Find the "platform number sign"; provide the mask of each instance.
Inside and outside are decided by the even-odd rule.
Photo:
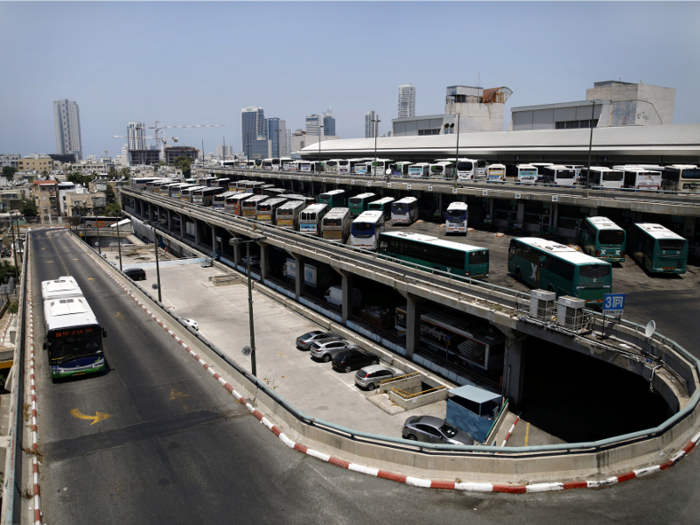
[[[621,316],[623,313],[625,301],[625,294],[604,294],[603,311],[604,315],[617,316]]]

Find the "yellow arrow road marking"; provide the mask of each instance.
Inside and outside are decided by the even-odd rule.
[[[170,395],[170,400],[174,400],[180,398],[189,397],[189,395],[179,391],[173,388]]]
[[[93,278],[88,278],[89,282],[90,281],[96,280]]]
[[[99,422],[107,419],[113,417],[112,415],[103,413],[96,411],[96,416],[85,415],[80,412],[79,409],[72,409],[70,412],[73,417],[80,419],[88,420],[92,420],[91,426]]]

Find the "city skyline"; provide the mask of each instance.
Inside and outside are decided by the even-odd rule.
[[[582,100],[595,81],[619,80],[677,89],[674,123],[700,122],[700,107],[694,98],[700,78],[699,38],[693,24],[700,16],[698,3],[449,3],[404,3],[398,12],[394,3],[280,3],[271,15],[265,4],[245,3],[164,4],[160,3],[16,3],[0,2],[0,15],[9,23],[0,36],[0,66],[13,73],[13,81],[4,86],[5,97],[0,102],[4,125],[0,129],[0,148],[4,153],[58,153],[51,111],[52,102],[64,98],[79,103],[83,155],[118,155],[126,139],[115,139],[129,122],[193,125],[224,124],[224,128],[173,129],[180,143],[214,152],[225,135],[227,144],[242,144],[240,108],[265,107],[265,113],[285,121],[288,130],[305,129],[305,116],[330,106],[339,124],[338,135],[343,138],[364,137],[364,116],[370,107],[384,118],[379,127],[380,136],[391,129],[391,119],[397,116],[397,86],[410,83],[421,95],[417,116],[443,113],[445,87],[453,85],[507,87],[514,91],[505,108],[504,130],[509,126],[512,107]],[[494,24],[481,24],[473,31],[456,34],[451,42],[416,40],[396,46],[392,34],[370,39],[371,29],[363,24],[370,16],[380,23],[398,24],[407,34],[442,25],[445,4],[457,18],[490,20],[498,26],[500,39],[484,44]],[[338,28],[334,39],[317,51],[294,39],[296,26],[326,24],[332,19]],[[267,46],[254,46],[256,28],[240,24],[230,32],[230,20],[256,19],[263,15],[270,39]],[[551,28],[571,25],[574,19],[577,27],[591,27],[584,38],[559,39],[553,47]],[[625,30],[611,31],[608,26],[623,21],[627,27],[653,27],[654,38],[631,38]],[[110,64],[110,82],[82,73],[101,64]],[[299,64],[299,55],[314,56],[323,74],[310,76],[308,66]],[[81,40],[63,38],[65,29],[81,28]],[[115,45],[124,29],[138,36],[119,46]],[[158,42],[158,55],[142,54],[151,42]],[[131,62],[127,74],[117,67],[127,58]],[[106,19],[115,22],[106,28],[96,22]],[[65,56],[73,57],[69,70],[65,66]],[[523,30],[537,37],[522,40]],[[476,53],[462,54],[459,49],[476,49]],[[183,63],[197,64],[191,69],[181,69]],[[149,21],[156,18],[161,22],[154,28]],[[282,51],[270,54],[271,45]]]

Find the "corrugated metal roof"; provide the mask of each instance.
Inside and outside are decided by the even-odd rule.
[[[595,128],[593,132],[593,149],[597,151],[638,151],[648,148],[659,150],[700,154],[700,124],[678,124],[680,125],[632,126]],[[465,133],[460,134],[460,153],[467,155],[469,151],[485,153],[496,152],[512,152],[532,150],[588,150],[591,129],[572,129],[568,130],[547,130]],[[456,146],[456,134],[431,136],[385,137],[376,139],[377,153],[389,157],[393,154],[454,154]],[[320,142],[321,153],[326,155],[357,156],[375,152],[375,138],[354,138]],[[319,154],[319,143],[301,149],[300,154],[313,156]]]

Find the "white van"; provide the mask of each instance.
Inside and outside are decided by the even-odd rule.
[[[333,305],[341,307],[342,305],[342,285],[335,285],[330,287],[329,287],[324,296],[327,302]],[[357,308],[361,306],[361,291],[356,288],[352,288],[353,302],[353,308]]]

